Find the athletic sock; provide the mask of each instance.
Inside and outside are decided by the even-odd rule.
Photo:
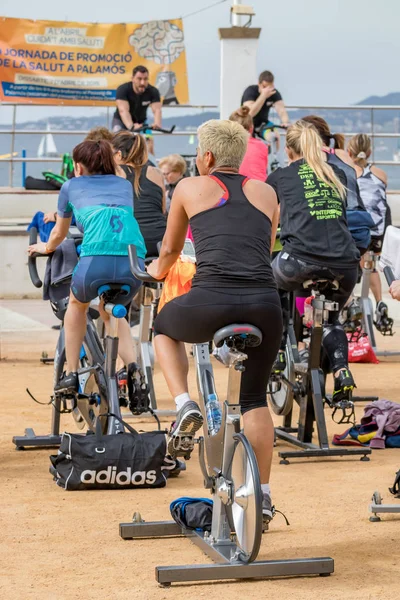
[[[175,401],[176,407],[178,411],[189,401],[191,400],[189,394],[186,392],[175,397]]]
[[[269,494],[267,495],[271,496],[271,491],[270,484],[268,483],[264,484],[261,484],[261,489],[263,494]]]

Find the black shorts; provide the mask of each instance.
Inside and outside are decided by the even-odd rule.
[[[249,358],[245,361],[245,370],[242,376],[240,397],[241,413],[257,408],[266,406],[266,396],[267,386],[272,366],[276,358],[282,335],[282,314],[278,292],[274,289],[268,288],[260,289],[224,288],[214,289],[194,286],[190,292],[171,301],[164,306],[156,318],[154,325],[155,335],[163,334],[173,339],[189,343],[204,343],[211,340],[218,329],[236,323],[246,323],[259,327],[264,337],[259,347],[245,349]]]
[[[325,267],[308,262],[293,256],[282,250],[272,262],[272,266],[275,280],[279,289],[284,290],[288,292],[302,290],[302,284],[308,280],[317,279],[328,279],[337,280],[339,285],[338,290],[333,291],[329,299],[338,303],[340,311],[347,301],[351,294],[357,281],[358,271],[358,262],[351,266],[342,267],[339,262],[335,267]],[[305,291],[304,296],[309,295]]]

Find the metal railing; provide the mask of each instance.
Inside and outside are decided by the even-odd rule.
[[[27,164],[25,163],[62,163],[62,157],[39,157],[31,158],[14,156],[15,152],[15,138],[19,135],[45,135],[49,133],[60,135],[75,135],[84,136],[88,134],[90,130],[59,130],[55,129],[50,131],[44,130],[17,129],[17,108],[22,107],[49,106],[45,104],[30,103],[18,104],[10,102],[0,102],[0,107],[12,107],[12,123],[10,129],[1,129],[0,134],[5,135],[10,135],[11,139],[9,157],[0,158],[0,163],[10,163],[9,174],[9,187],[13,187],[14,171],[14,165],[17,163]],[[169,105],[163,106],[163,110],[173,109],[210,110],[218,110],[218,106],[214,105],[199,105],[182,104],[178,105]],[[196,135],[196,131],[179,131],[174,130],[173,136],[187,136]],[[105,126],[110,127],[110,107],[105,107],[107,110],[105,116]],[[156,135],[162,135],[155,132]]]
[[[369,131],[365,132],[372,138],[372,159],[375,165],[395,166],[400,167],[400,160],[375,160],[375,138],[389,138],[400,139],[400,132],[385,132],[377,131],[376,118],[376,111],[399,111],[399,125],[400,123],[400,105],[345,105],[341,106],[317,105],[310,106],[302,105],[287,105],[288,112],[295,110],[314,111],[313,112],[346,110],[351,111],[369,113],[369,121],[365,124],[369,126]],[[9,186],[13,187],[14,167],[15,163],[60,163],[63,158],[42,157],[31,158],[14,156],[15,152],[15,140],[17,135],[46,135],[50,131],[40,130],[16,129],[18,106],[24,107],[29,106],[47,106],[43,104],[17,104],[9,102],[2,102],[0,106],[13,106],[12,117],[12,124],[10,129],[1,129],[0,134],[10,135],[11,139],[9,157],[0,158],[0,162],[10,163],[9,176]],[[218,105],[175,105],[173,106],[164,106],[162,110],[177,109],[218,110]],[[89,131],[79,130],[59,130],[55,129],[50,132],[55,135],[78,136],[86,135]],[[172,136],[191,136],[196,135],[197,131],[180,131],[175,129]],[[108,106],[105,120],[108,127],[110,123],[110,107]],[[347,139],[358,133],[341,132]],[[280,132],[280,135],[285,136],[285,132]]]

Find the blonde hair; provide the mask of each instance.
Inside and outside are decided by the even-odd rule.
[[[231,114],[229,118],[230,121],[237,122],[244,127],[245,131],[251,132],[253,128],[253,120],[250,114],[250,108],[247,106],[242,106]]]
[[[95,142],[103,140],[107,141],[111,143],[113,135],[110,130],[103,126],[99,126],[91,129],[83,141],[93,141]]]
[[[371,154],[372,145],[371,140],[367,134],[358,134],[352,137],[348,145],[348,152],[356,164],[363,168],[367,166],[368,162],[367,160]]]
[[[177,154],[172,154],[167,156],[160,159],[158,164],[159,168],[167,164],[173,172],[178,172],[182,175],[186,174],[187,166],[186,161],[181,155]]]
[[[212,119],[202,124],[198,129],[198,137],[199,151],[202,157],[208,151],[214,156],[214,167],[230,167],[238,170],[243,160],[247,147],[248,139],[248,135],[245,130],[239,123],[227,120],[216,120]]]
[[[346,189],[329,164],[324,159],[322,152],[323,141],[313,125],[300,119],[288,128],[286,139],[286,146],[290,149],[297,155],[303,157],[305,161],[314,172],[317,177],[332,188],[338,192],[342,200],[346,197]]]
[[[133,133],[126,131],[120,131],[113,136],[112,140],[112,144],[115,150],[121,152],[122,162],[133,167],[135,172],[134,189],[137,196],[140,192],[140,186],[139,181],[142,168],[148,163],[148,153],[146,141],[142,135]]]

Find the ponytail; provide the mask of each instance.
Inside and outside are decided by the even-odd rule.
[[[331,139],[333,142],[333,148],[335,149],[344,150],[345,148],[345,138],[344,134],[336,133],[331,135]]]
[[[229,118],[230,121],[238,122],[241,125],[250,133],[253,129],[253,119],[250,113],[250,107],[243,105],[238,109],[231,114]]]
[[[88,140],[81,143],[76,146],[73,151],[73,162],[82,164],[91,175],[96,174],[106,175],[111,174],[115,175],[116,166],[114,161],[112,148],[109,142],[105,140],[92,141]]]
[[[309,115],[302,118],[304,122],[312,124],[317,131],[321,138],[324,146],[329,147],[336,149],[344,150],[345,146],[345,135],[337,133],[333,134],[331,132],[328,124],[323,118],[316,115]]]
[[[126,131],[121,131],[113,136],[112,144],[115,150],[121,152],[123,163],[133,167],[135,175],[134,186],[134,190],[137,197],[140,192],[140,177],[142,169],[148,162],[148,153],[146,141],[144,136]]]
[[[287,134],[286,141],[287,147],[293,151],[296,155],[303,157],[305,161],[314,172],[317,177],[337,192],[343,201],[346,196],[346,189],[329,164],[324,159],[322,152],[323,141],[312,124],[301,120],[300,120],[289,127]]]
[[[371,140],[368,135],[364,134],[358,134],[352,137],[348,145],[348,150],[349,154],[355,163],[362,168],[366,167],[368,163],[368,159],[371,154]]]

